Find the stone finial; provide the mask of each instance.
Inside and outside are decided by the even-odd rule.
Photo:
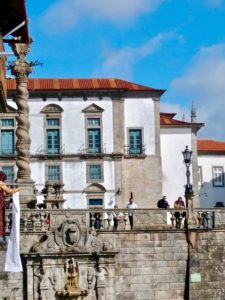
[[[196,109],[194,103],[195,102],[192,102],[191,117],[191,123],[195,123],[196,121]]]

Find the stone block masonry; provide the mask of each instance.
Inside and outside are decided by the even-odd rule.
[[[218,300],[225,300],[225,229],[221,228],[222,220],[219,228],[211,229],[173,229],[167,227],[160,229],[146,229],[115,231],[110,230],[90,231],[86,226],[84,215],[80,212],[75,215],[75,211],[66,212],[62,210],[51,213],[57,214],[57,218],[53,218],[50,229],[41,225],[37,227],[23,226],[26,230],[21,232],[21,249],[24,265],[24,273],[4,273],[5,249],[0,248],[0,286],[1,292],[0,299],[26,300],[39,299],[51,288],[51,295],[49,299],[58,299],[57,293],[61,295],[65,292],[64,288],[66,277],[70,278],[65,267],[71,259],[74,266],[78,265],[78,271],[80,278],[77,284],[77,292],[88,294],[82,298],[88,300],[119,300],[123,299],[136,300],[176,300],[201,300],[205,299]],[[192,244],[188,242],[188,235],[192,233]]]

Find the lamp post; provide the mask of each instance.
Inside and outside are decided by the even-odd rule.
[[[190,169],[191,161],[192,151],[189,150],[188,147],[187,145],[185,151],[182,152],[184,160],[185,166],[186,166],[186,170],[187,184],[185,186],[185,193],[186,203],[186,207],[188,207],[188,199],[193,196],[192,184],[191,186],[190,181]]]

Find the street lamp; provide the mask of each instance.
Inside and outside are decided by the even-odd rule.
[[[185,186],[185,193],[186,203],[186,207],[188,207],[188,198],[189,200],[191,196],[193,196],[192,184],[191,186],[190,181],[190,168],[189,170],[192,160],[191,162],[192,153],[193,152],[188,149],[188,147],[187,145],[185,151],[182,152],[184,160],[184,162],[186,166],[186,170],[187,184]]]

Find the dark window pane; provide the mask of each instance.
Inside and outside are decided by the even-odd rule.
[[[91,126],[100,126],[100,118],[90,118],[86,119],[88,120],[88,125]]]
[[[59,119],[47,119],[47,125],[50,126],[59,126]]]
[[[14,178],[14,167],[12,166],[2,166],[2,170],[7,176],[7,181],[9,182],[13,182]]]
[[[60,166],[48,166],[48,180],[60,180]]]
[[[59,130],[47,130],[47,153],[50,154],[58,154],[60,151],[60,143],[59,134]]]
[[[14,131],[12,130],[2,130],[1,133],[1,153],[4,154],[14,154]]]
[[[89,204],[90,206],[101,205],[102,207],[103,203],[103,200],[101,199],[89,199]]]
[[[14,119],[2,119],[1,122],[2,127],[13,126],[14,126]]]
[[[88,166],[89,170],[89,179],[96,180],[101,179],[102,175],[101,177],[101,165],[90,165]]]
[[[100,133],[100,129],[88,129],[88,152],[91,153],[101,153],[101,142]]]
[[[142,154],[142,131],[139,129],[130,129],[129,132],[129,154]]]

